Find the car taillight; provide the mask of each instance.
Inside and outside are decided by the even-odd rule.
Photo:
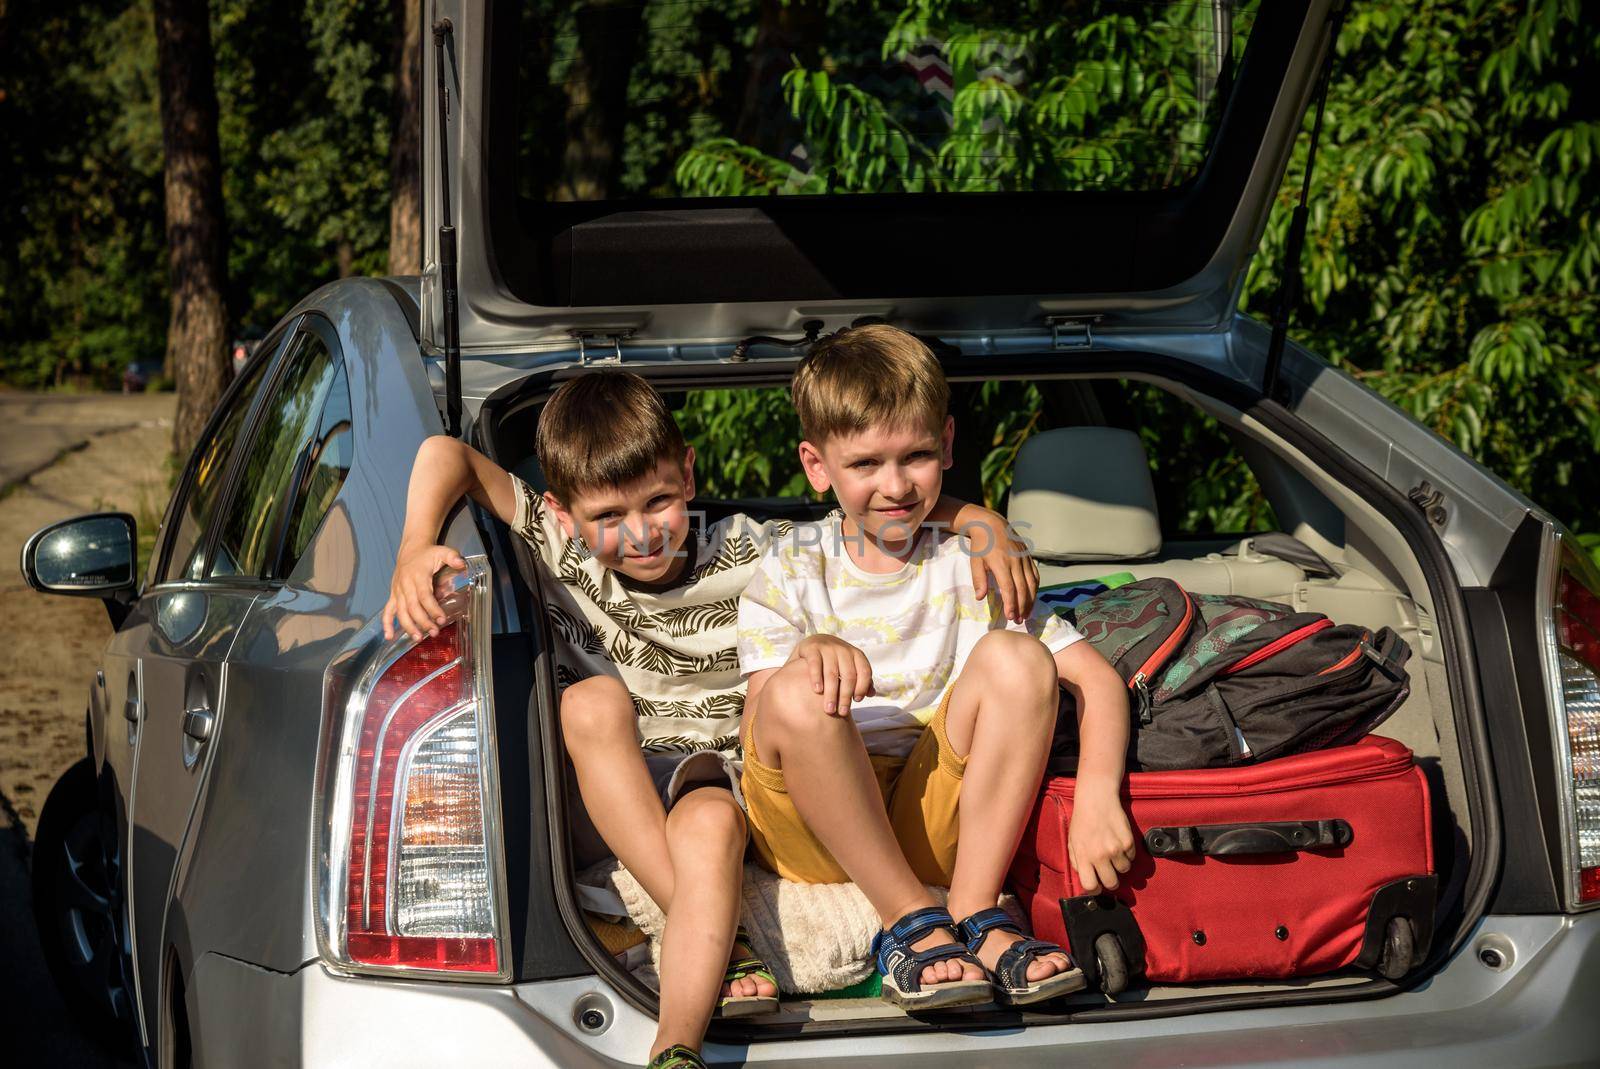
[[[1570,794],[1563,814],[1568,852],[1569,902],[1574,905],[1600,904],[1600,597],[1596,593],[1597,583],[1583,575],[1586,570],[1576,559],[1566,558],[1557,577],[1552,619],[1560,703],[1557,742],[1566,752],[1557,754]]]
[[[497,827],[498,797],[492,704],[489,695],[489,573],[484,557],[471,557],[465,570],[448,576],[439,590],[447,621],[438,634],[415,643],[403,637],[387,645],[361,675],[344,704],[337,751],[325,752],[323,850],[321,866],[324,952],[334,964],[361,970],[447,973],[502,980],[509,975],[500,913],[504,898]]]

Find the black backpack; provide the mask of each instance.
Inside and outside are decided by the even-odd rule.
[[[1338,625],[1319,613],[1298,612],[1285,605],[1241,596],[1190,594],[1172,579],[1152,578],[1108,590],[1061,612],[1128,681],[1134,720],[1130,749],[1130,769],[1167,770],[1233,766],[1356,741],[1386,719],[1409,694],[1409,677],[1403,667],[1410,654],[1409,646],[1388,627],[1375,633],[1357,625]],[[1076,718],[1068,714],[1053,766],[1076,763]]]

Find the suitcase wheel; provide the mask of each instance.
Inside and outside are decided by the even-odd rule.
[[[1129,964],[1121,943],[1115,934],[1106,932],[1099,935],[1092,944],[1097,963],[1101,990],[1107,994],[1116,994],[1125,990],[1129,982]]]
[[[1412,922],[1408,918],[1396,916],[1390,919],[1385,932],[1385,937],[1377,967],[1378,972],[1387,979],[1398,980],[1408,972],[1413,962],[1415,950],[1415,937]]]

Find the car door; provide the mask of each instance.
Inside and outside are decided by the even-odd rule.
[[[185,962],[210,951],[275,969],[290,970],[306,959],[304,912],[316,752],[326,670],[371,615],[371,592],[355,589],[358,534],[354,517],[372,517],[376,511],[363,486],[345,488],[355,455],[350,384],[336,333],[328,320],[309,314],[296,340],[276,402],[281,418],[266,417],[251,455],[282,480],[250,480],[251,494],[240,494],[239,508],[274,532],[262,575],[268,588],[253,605],[227,656],[229,693],[226,727],[211,744],[212,765],[175,873],[168,939]],[[188,998],[203,1005],[207,992],[190,988]]]
[[[276,558],[280,529],[287,521],[287,488],[294,477],[294,450],[316,418],[327,377],[325,351],[307,347],[307,334],[296,329],[270,361],[250,366],[249,378],[213,439],[198,450],[162,567],[162,581],[140,601],[148,622],[139,675],[143,688],[143,715],[135,756],[128,855],[135,968],[146,1037],[155,1035],[166,982],[167,923],[179,858],[205,784],[213,746],[224,725],[229,689],[228,653],[251,604],[273,585],[269,572]]]
[[[224,395],[192,453],[158,535],[142,593],[106,650],[107,718],[103,743],[107,766],[118,783],[125,823],[123,883],[140,1031],[148,1043],[148,1019],[141,1010],[153,999],[159,932],[159,901],[165,897],[172,860],[193,793],[199,744],[184,734],[185,700],[193,692],[198,713],[215,698],[206,692],[219,680],[222,649],[254,593],[213,590],[201,582],[203,554],[219,512],[233,459],[243,441],[285,334],[270,339]],[[204,715],[195,717],[190,730],[199,732]]]

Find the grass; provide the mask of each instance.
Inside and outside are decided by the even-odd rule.
[[[163,516],[166,496],[157,496],[161,489],[157,480],[142,480],[135,486],[135,502],[129,512],[135,518],[137,543],[136,548],[135,576],[143,575],[154,550],[160,524]],[[167,494],[170,495],[170,485],[175,479],[176,465],[170,455],[164,465],[166,472],[164,480],[168,485]],[[96,497],[93,506],[94,511],[123,511],[103,498]]]

